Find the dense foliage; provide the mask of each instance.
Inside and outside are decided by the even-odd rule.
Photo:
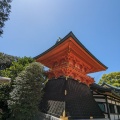
[[[11,84],[4,84],[0,83],[0,112],[1,110],[0,114],[1,112],[0,116],[3,117],[0,119],[5,120],[6,120],[7,117],[8,119],[10,109],[8,109],[8,105],[7,100],[11,99],[10,98],[9,93],[12,91],[13,87],[12,85],[16,83],[13,83],[13,79],[14,81],[15,79],[21,71],[25,70],[25,69],[28,65],[34,61],[32,58],[28,57],[18,58],[19,57],[10,56],[5,54],[1,54],[1,56],[2,56],[0,60],[1,60],[1,66],[4,66],[4,69],[2,70],[0,70],[0,76],[7,77],[11,78]]]
[[[9,102],[9,106],[10,106],[12,110],[12,114],[11,119],[14,120],[33,120],[38,113],[39,113],[38,106],[39,103],[41,99],[42,94],[41,89],[42,91],[43,84],[42,84],[45,80],[43,74],[43,66],[39,63],[33,62],[28,67],[27,66],[25,70],[21,72],[15,80],[15,83],[13,91],[10,93],[11,99]]]
[[[3,70],[0,70],[0,76],[8,77],[12,79],[13,81],[21,71],[25,69],[26,65],[27,66],[34,61],[33,58],[29,57],[22,57],[24,58],[19,58],[16,62],[16,60],[12,62],[11,66],[10,67]]]
[[[120,87],[120,72],[111,72],[113,73],[105,74],[103,75],[99,82],[99,84],[103,84],[101,83],[105,82],[113,86]]]
[[[3,33],[3,29],[2,28],[4,27],[5,23],[9,18],[10,8],[11,10],[11,5],[10,4],[12,0],[0,0],[0,37]]]
[[[0,110],[1,108],[0,113],[0,119],[5,120],[9,117],[10,109],[9,110],[7,100],[9,100],[9,92],[11,89],[10,85],[6,83],[7,84],[0,84]]]
[[[17,61],[18,59],[18,57],[5,54],[0,52],[0,70],[2,70],[10,67],[11,66],[13,61]]]

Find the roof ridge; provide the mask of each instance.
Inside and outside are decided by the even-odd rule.
[[[120,90],[120,87],[116,87],[109,84],[105,82],[103,82],[101,86],[106,85],[115,89]]]

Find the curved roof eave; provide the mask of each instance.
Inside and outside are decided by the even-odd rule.
[[[53,49],[60,44],[64,42],[67,38],[72,37],[84,50],[93,58],[106,69],[107,69],[109,68],[102,63],[91,53],[90,54],[90,50],[89,52],[86,47],[79,41],[73,33],[72,31],[69,33],[62,39],[50,48],[44,52],[34,57],[34,59],[36,59],[40,57],[48,52]]]

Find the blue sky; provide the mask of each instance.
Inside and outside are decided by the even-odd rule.
[[[108,70],[102,72],[96,73],[92,75],[95,79],[97,83],[103,74],[107,73],[120,71],[120,0],[13,0],[11,12],[10,16],[10,20],[5,23],[4,33],[0,39],[0,52],[3,52],[7,54],[23,57],[24,56],[29,56],[33,57],[41,53],[46,50],[50,47],[55,44],[56,40],[60,37],[62,38],[71,31],[75,34],[75,35],[91,53],[95,56],[104,64],[108,67]]]

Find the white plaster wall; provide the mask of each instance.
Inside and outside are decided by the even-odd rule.
[[[114,120],[114,116],[115,115],[111,114],[110,115],[111,120]]]
[[[108,99],[108,101],[107,99],[108,103],[111,103],[111,100]]]
[[[105,99],[100,99],[96,98],[95,101],[98,102],[105,102]]]
[[[118,115],[115,115],[115,119],[118,119]]]
[[[113,101],[110,103],[115,104],[115,101]]]
[[[108,114],[104,114],[106,119],[107,117],[108,119]]]

